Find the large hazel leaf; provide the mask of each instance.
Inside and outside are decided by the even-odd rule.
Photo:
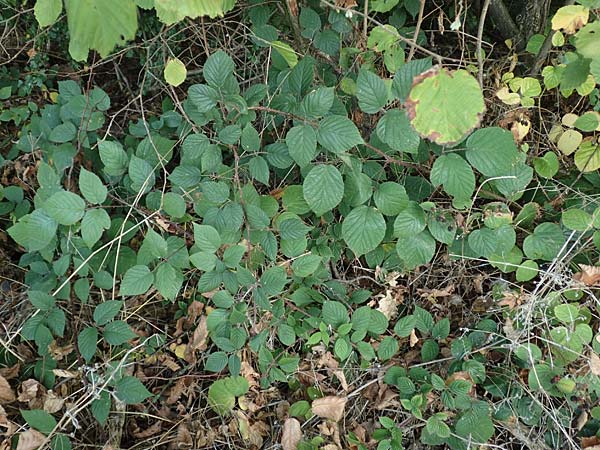
[[[357,80],[357,96],[360,109],[365,112],[371,114],[375,114],[386,105],[388,98],[388,91],[384,81],[375,74],[369,71],[362,69],[359,74]]]
[[[454,153],[450,153],[437,158],[431,170],[430,179],[434,186],[443,185],[445,192],[455,198],[455,203],[459,201],[463,202],[468,201],[473,193],[475,186],[475,177],[471,168],[467,162],[461,157]]]
[[[415,78],[414,83],[406,102],[406,110],[413,126],[422,136],[440,145],[449,145],[461,141],[468,133],[479,125],[485,110],[483,95],[477,81],[465,70],[450,71],[439,67],[434,67]]]
[[[351,211],[344,220],[342,226],[342,236],[347,244],[354,253],[359,256],[375,249],[382,241],[385,235],[386,228],[386,224],[382,214],[374,208],[366,206],[359,206]]]
[[[342,200],[344,192],[344,185],[342,177],[338,169],[330,165],[318,165],[311,170],[306,177],[303,183],[303,192],[304,198],[309,206],[317,215],[321,215],[337,206]]]
[[[69,46],[69,51],[74,60],[83,61],[87,59],[89,50],[97,50],[101,57],[107,57],[116,45],[122,45],[128,40],[134,39],[138,27],[137,14],[137,8],[133,0],[64,0],[67,14],[70,39]]]
[[[186,17],[193,19],[203,16],[209,16],[211,19],[222,15],[233,7],[235,0],[154,0],[154,5],[158,16],[161,21],[169,25],[182,21]]]
[[[355,146],[363,143],[363,140],[356,126],[351,120],[346,117],[338,115],[330,115],[321,120],[317,136],[318,142],[324,147],[334,153],[341,153]]]

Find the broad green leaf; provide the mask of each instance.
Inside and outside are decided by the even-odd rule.
[[[61,225],[73,225],[79,221],[83,217],[85,210],[85,203],[83,199],[74,193],[65,191],[59,191],[53,195],[45,202],[43,207],[46,213]]]
[[[400,212],[396,218],[394,224],[394,236],[399,237],[408,237],[416,235],[425,229],[426,225],[426,219],[425,214],[421,207],[415,202],[409,200],[407,207]]]
[[[420,59],[415,59],[401,66],[399,70],[395,73],[392,85],[392,92],[394,96],[398,98],[401,102],[405,102],[413,83],[414,79],[423,72],[430,69],[432,65],[432,61],[430,57],[426,58]]]
[[[217,230],[213,227],[209,225],[202,225],[194,224],[194,235],[195,243],[201,250],[209,252],[216,252],[220,248],[221,244],[221,238]]]
[[[592,216],[587,212],[577,208],[572,208],[562,212],[562,222],[565,227],[571,230],[581,231],[585,231],[592,227]]]
[[[65,8],[67,13],[69,33],[69,52],[75,61],[85,61],[88,56],[89,50],[97,50],[102,58],[107,57],[116,45],[124,45],[126,41],[134,39],[138,27],[137,14],[137,8],[133,0],[103,0],[99,2],[95,0],[65,0]],[[157,4],[165,1],[158,0]]]
[[[104,209],[99,208],[86,211],[86,212],[81,223],[81,232],[83,240],[89,248],[92,248],[96,242],[98,242],[105,230],[109,229],[111,224],[110,217]]]
[[[92,204],[101,204],[106,200],[107,194],[107,188],[98,176],[82,167],[80,170],[79,179],[79,188],[82,194],[87,201]]]
[[[395,216],[405,209],[408,205],[409,199],[404,186],[394,182],[384,182],[378,186],[373,194],[373,198],[377,207],[384,215],[391,216]]]
[[[484,444],[494,435],[495,431],[494,424],[488,416],[471,410],[458,419],[455,426],[455,432],[457,434],[470,442]]]
[[[559,161],[557,155],[553,151],[549,151],[542,157],[537,157],[533,159],[533,163],[535,170],[537,174],[544,178],[550,179],[555,176],[559,169]]]
[[[222,15],[233,7],[235,2],[231,0],[154,0],[153,4],[156,10],[157,15],[161,22],[170,25],[181,21],[186,17],[193,19],[204,16],[214,18]]]
[[[171,264],[164,262],[156,269],[154,285],[160,294],[167,300],[174,301],[182,286],[184,279],[180,271],[174,268]]]
[[[220,98],[219,94],[215,88],[202,84],[193,84],[188,90],[188,100],[197,108],[200,113],[206,113],[213,109],[216,105]]]
[[[105,424],[109,416],[112,402],[110,395],[106,390],[99,392],[99,397],[92,401],[90,409],[93,416],[101,425]]]
[[[37,0],[34,7],[34,14],[37,21],[40,27],[44,27],[48,26],[52,24],[57,20],[59,16],[62,11],[62,0]]]
[[[324,301],[322,309],[322,320],[327,324],[337,329],[341,325],[348,322],[348,311],[346,307],[342,303],[335,301]]]
[[[21,414],[29,426],[39,431],[44,434],[49,435],[57,426],[57,422],[55,418],[44,410],[36,409],[29,410],[20,410]]]
[[[199,168],[192,166],[184,165],[180,165],[175,168],[168,177],[171,182],[177,186],[187,189],[197,185],[201,182],[202,174]]]
[[[168,246],[166,240],[158,233],[149,227],[144,238],[143,244],[143,248],[148,250],[147,251],[151,254],[153,258],[163,258],[167,257],[168,253]]]
[[[120,296],[127,296],[140,295],[146,292],[152,284],[154,280],[154,276],[147,266],[143,265],[136,265],[127,270],[120,285]]]
[[[293,68],[298,62],[298,57],[296,53],[290,45],[286,43],[281,41],[276,40],[271,42],[270,43],[271,47],[275,49],[284,59],[290,68]]]
[[[574,126],[580,130],[584,132],[592,132],[596,130],[600,125],[600,113],[596,112],[587,112],[575,120]]]
[[[63,143],[72,141],[76,137],[77,133],[77,128],[70,122],[65,122],[55,127],[51,132],[49,136],[49,140],[56,143]]]
[[[93,316],[94,321],[98,326],[102,326],[113,320],[122,308],[123,302],[115,300],[107,300],[97,305],[94,311]]]
[[[360,256],[373,250],[381,243],[385,235],[386,228],[386,224],[382,214],[372,207],[364,206],[359,206],[351,211],[345,218],[342,224],[342,237],[351,250],[358,256]]]
[[[600,146],[594,145],[593,141],[587,141],[582,143],[578,150],[576,151],[574,159],[575,164],[581,172],[592,172],[600,169]]]
[[[312,228],[306,225],[300,218],[296,217],[283,219],[279,224],[279,227],[281,238],[285,240],[295,239],[299,239],[306,236],[306,233],[312,229]]]
[[[104,165],[104,171],[111,176],[119,176],[124,174],[127,170],[129,159],[122,146],[120,143],[113,141],[100,141],[98,144],[100,158]]]
[[[98,334],[98,330],[94,327],[86,327],[79,333],[77,343],[78,348],[81,355],[88,364],[92,359],[95,354],[97,348]]]
[[[391,359],[399,350],[399,345],[395,338],[391,336],[386,336],[380,343],[377,351],[377,355],[379,359],[383,361],[387,361]]]
[[[220,352],[215,352],[210,354],[206,360],[204,366],[205,370],[210,372],[217,373],[221,372],[227,365],[228,359],[227,354],[224,352],[218,351]]]
[[[42,250],[55,238],[58,225],[55,220],[40,209],[36,209],[30,214],[24,216],[14,225],[7,230],[8,234],[20,245],[24,247],[30,252]]]
[[[597,61],[600,56],[600,23],[596,19],[595,21],[584,26],[575,36],[575,44],[578,53],[589,59]]]
[[[173,58],[168,60],[167,64],[165,66],[163,74],[166,82],[170,85],[176,87],[182,84],[185,80],[187,76],[187,71],[186,67],[183,62],[177,58]]]
[[[565,241],[565,238],[561,229],[557,224],[545,222],[539,225],[535,228],[534,233],[525,238],[523,245],[523,250],[526,256],[532,260],[539,259],[550,261],[554,259],[559,253]]]
[[[222,88],[227,81],[230,75],[232,75],[235,68],[235,65],[231,57],[222,50],[218,50],[218,51],[210,55],[206,61],[203,68],[203,74],[205,79],[210,86],[217,88]],[[184,2],[192,0],[181,0]]]
[[[277,330],[277,334],[279,339],[281,343],[288,347],[293,346],[296,340],[296,335],[294,329],[290,326],[284,323],[283,323],[278,326]]]
[[[142,402],[153,395],[149,392],[138,378],[131,376],[125,376],[116,383],[115,390],[115,394],[120,400],[126,404],[136,404]]]
[[[131,187],[135,192],[141,191],[145,193],[149,192],[155,184],[155,175],[152,166],[145,160],[133,155],[129,163],[128,173],[132,182]]]
[[[535,261],[531,260],[527,260],[522,262],[519,266],[516,271],[516,277],[517,281],[521,281],[522,282],[531,280],[537,276],[539,271],[539,266]]]
[[[221,415],[226,415],[234,408],[236,397],[242,396],[248,391],[249,387],[248,381],[243,377],[239,376],[237,377],[221,379],[216,381],[209,387],[208,394],[208,402],[215,412]]]
[[[326,117],[320,121],[317,137],[318,142],[324,147],[334,153],[341,153],[346,151],[353,147],[363,143],[363,140],[356,126],[351,120],[344,116],[334,115]]]
[[[428,224],[428,230],[437,241],[444,243],[448,245],[452,245],[455,239],[457,228],[455,219],[451,213],[447,212],[434,210],[430,212],[427,222]]]
[[[344,192],[344,185],[342,177],[339,171],[334,166],[322,164],[313,168],[308,174],[304,180],[303,185],[303,196],[309,206],[317,215],[321,215],[337,206],[341,202]]]
[[[386,105],[388,98],[388,91],[384,81],[375,74],[365,69],[361,69],[357,78],[357,91],[358,105],[362,111],[370,114],[374,114],[381,110]]]
[[[326,87],[320,87],[308,93],[303,99],[301,105],[301,111],[309,118],[317,118],[326,115],[332,107],[335,97],[334,88]]]
[[[434,68],[420,75],[415,82],[412,87],[406,103],[406,110],[413,126],[421,135],[438,144],[443,145],[453,144],[460,141],[472,130],[478,126],[485,110],[483,95],[477,81],[465,70],[450,71],[443,68]]]
[[[396,250],[400,258],[406,265],[408,269],[413,269],[421,265],[426,264],[431,261],[435,253],[436,248],[436,244],[435,240],[428,231],[423,231],[415,235],[408,237],[400,237],[397,242],[396,246]]]
[[[297,125],[289,130],[286,136],[286,142],[290,155],[299,166],[303,167],[311,162],[317,154],[317,135],[313,127],[309,125]]]
[[[70,440],[66,434],[58,433],[53,436],[51,443],[52,450],[72,450],[72,445]]]
[[[186,205],[185,201],[182,196],[173,192],[167,192],[163,198],[163,210],[170,216],[174,218],[180,218],[184,216],[186,212]]]
[[[42,291],[29,290],[28,295],[29,299],[33,306],[40,310],[45,311],[49,311],[55,307],[55,303],[56,301],[54,297]]]
[[[467,159],[472,166],[487,177],[496,177],[508,175],[511,171],[513,166],[517,163],[519,154],[511,132],[498,127],[489,127],[474,132],[467,140],[467,150],[466,155]]]
[[[570,324],[574,322],[578,319],[579,315],[579,309],[577,306],[570,304],[561,304],[554,307],[554,314],[557,319],[566,324]]]
[[[393,149],[397,151],[416,154],[418,151],[421,140],[418,134],[410,124],[410,122],[405,112],[401,110],[393,109],[385,113],[377,123],[376,132],[379,138]]]
[[[296,276],[303,277],[307,277],[313,274],[317,269],[321,263],[322,257],[317,255],[309,254],[308,255],[304,255],[296,259],[292,263],[292,270]]]
[[[448,153],[437,158],[431,170],[430,179],[434,186],[443,185],[445,192],[454,197],[455,201],[465,206],[470,200],[475,188],[475,176],[469,164],[460,156],[455,153]]]
[[[192,264],[197,268],[203,271],[212,271],[215,267],[218,259],[213,252],[201,251],[190,255],[189,259]]]
[[[270,184],[269,183],[269,179],[270,173],[268,164],[265,159],[261,156],[257,156],[252,158],[251,158],[248,164],[249,171],[252,178],[266,185]]]
[[[138,336],[134,333],[126,322],[120,320],[116,320],[108,323],[104,328],[103,333],[103,337],[106,342],[111,345],[121,345],[130,340]]]

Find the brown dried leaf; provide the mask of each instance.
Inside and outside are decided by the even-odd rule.
[[[419,341],[418,337],[416,335],[415,329],[413,329],[410,334],[409,339],[410,346],[411,348],[415,346]]]
[[[312,404],[312,413],[323,418],[339,421],[343,418],[345,406],[347,402],[347,397],[331,396],[327,396],[325,397],[314,400]]]
[[[35,450],[39,448],[46,439],[46,436],[35,430],[31,429],[20,434],[18,444],[16,450]]]
[[[57,395],[52,391],[48,391],[43,400],[43,409],[47,412],[51,414],[55,413],[61,410],[64,404],[65,400]]]
[[[578,272],[573,275],[573,279],[582,283],[588,286],[596,286],[600,285],[600,266],[592,266],[581,264],[579,266],[582,272]]]
[[[384,314],[388,320],[392,319],[396,316],[398,308],[398,304],[402,303],[403,298],[401,292],[399,292],[395,295],[393,295],[393,290],[386,290],[386,294],[381,297],[377,310]]]
[[[0,376],[0,404],[6,404],[12,402],[16,400],[16,396],[10,385],[6,379],[2,376]]]
[[[597,375],[595,376],[600,376],[600,356],[599,356],[594,352],[592,352],[590,356],[590,366],[592,374]]]
[[[300,423],[297,419],[293,418],[288,418],[284,423],[282,432],[281,443],[283,450],[297,450],[298,445],[302,437],[302,433]]]
[[[9,380],[18,376],[20,369],[20,364],[18,363],[11,367],[5,368],[0,368],[0,376],[2,376],[7,380]]]

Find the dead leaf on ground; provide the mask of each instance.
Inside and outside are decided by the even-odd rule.
[[[327,396],[325,397],[314,400],[312,404],[312,413],[322,418],[330,419],[335,421],[339,421],[343,418],[345,406],[347,402],[347,397],[331,396]]]
[[[19,363],[7,368],[0,368],[0,376],[2,376],[7,380],[9,380],[18,376],[20,369],[20,363]]]
[[[600,376],[600,356],[599,356],[594,352],[592,352],[590,356],[590,366],[592,374],[597,375],[595,376]]]
[[[141,429],[135,422],[131,422],[133,423],[131,432],[132,436],[137,437],[135,438],[145,439],[152,436],[156,435],[162,431],[162,421],[158,420],[158,421],[154,422],[151,426],[145,429]]]
[[[19,439],[18,444],[16,450],[35,450],[39,448],[46,439],[46,436],[35,430],[31,429],[19,434]]]
[[[190,363],[193,363],[195,360],[195,351],[202,351],[206,350],[207,346],[208,331],[207,326],[207,319],[204,314],[200,319],[200,320],[194,332],[191,340],[187,346],[185,352],[185,360]]]
[[[293,418],[288,418],[284,423],[282,432],[281,443],[283,450],[297,450],[299,442],[302,438],[302,433],[300,423],[297,419]]]
[[[42,409],[43,405],[42,399],[46,391],[46,388],[40,384],[37,380],[33,379],[28,379],[21,384],[19,393],[18,397],[18,401],[24,403],[28,403],[29,408],[38,409]]]
[[[48,391],[43,399],[43,410],[51,414],[53,414],[61,410],[65,402],[65,400],[57,395],[52,391]]]
[[[591,437],[583,437],[581,441],[581,445],[583,449],[590,450],[600,450],[600,440],[597,436],[593,436]]]
[[[6,404],[12,402],[16,400],[16,396],[10,385],[6,379],[2,376],[0,376],[0,404]]]
[[[389,289],[387,289],[385,295],[381,296],[377,310],[384,314],[388,320],[392,319],[397,315],[398,305],[403,302],[403,296],[401,290],[395,292]]]
[[[354,0],[335,0],[335,5],[338,7],[344,8],[348,9],[353,8],[357,6],[357,2]]]
[[[418,337],[416,335],[415,329],[413,329],[410,334],[409,339],[410,346],[411,348],[415,346],[419,341]]]
[[[600,266],[593,266],[581,264],[579,266],[581,271],[574,274],[573,279],[582,283],[588,286],[598,286],[600,283]]]

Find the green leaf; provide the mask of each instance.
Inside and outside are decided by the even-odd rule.
[[[326,324],[330,325],[335,328],[337,328],[341,325],[348,322],[348,311],[346,307],[342,303],[328,300],[323,303],[322,312],[322,319]]]
[[[20,410],[21,415],[25,420],[29,426],[46,435],[49,435],[57,426],[57,422],[54,417],[45,411],[38,409],[33,409],[29,410]]]
[[[303,185],[303,196],[307,203],[316,215],[322,215],[335,207],[341,202],[344,192],[344,185],[342,177],[338,169],[330,165],[321,164],[313,167],[304,180]]]
[[[446,69],[437,67],[422,74],[415,80],[406,103],[406,110],[413,126],[421,135],[438,144],[444,145],[452,144],[460,141],[472,130],[478,126],[485,110],[483,95],[477,81],[465,70],[450,71]]]
[[[436,245],[435,239],[430,234],[428,231],[423,231],[418,234],[412,236],[399,238],[396,245],[396,250],[400,258],[406,265],[408,269],[413,269],[421,265],[426,264],[431,261],[435,253]]]
[[[557,155],[553,151],[549,151],[542,157],[536,157],[533,159],[533,163],[535,170],[537,174],[544,178],[550,179],[556,175],[559,169],[559,161]]]
[[[408,337],[416,326],[416,317],[412,314],[403,317],[399,319],[394,327],[394,331],[398,336],[403,338]]]
[[[290,155],[299,166],[303,167],[311,162],[317,154],[317,135],[313,127],[309,125],[298,125],[289,130],[286,136],[286,142]]]
[[[334,153],[342,153],[357,145],[362,144],[363,140],[355,124],[345,116],[336,115],[332,115],[326,117],[320,121],[317,137],[318,142],[324,147]]]
[[[79,333],[77,342],[79,351],[81,355],[85,360],[88,364],[90,362],[95,354],[97,348],[98,336],[98,330],[94,327],[86,327]]]
[[[108,392],[104,390],[99,393],[99,397],[92,401],[91,406],[91,411],[94,418],[103,426],[106,422],[110,413],[111,403],[111,398]]]
[[[596,20],[587,24],[575,34],[575,44],[578,53],[589,59],[597,61],[600,56],[600,23]]]
[[[188,90],[188,100],[197,108],[200,113],[206,113],[213,109],[216,105],[220,98],[219,94],[215,88],[202,84],[193,84]]]
[[[123,302],[115,300],[107,300],[97,305],[94,311],[93,316],[94,321],[98,326],[102,326],[113,320],[122,308]]]
[[[437,158],[431,170],[430,179],[434,186],[443,185],[445,192],[452,196],[456,202],[466,206],[469,202],[475,188],[475,176],[469,164],[461,157],[454,153],[450,153],[441,156]]]
[[[312,119],[324,116],[329,112],[332,107],[335,97],[334,88],[326,87],[320,87],[311,91],[303,99],[301,105],[301,110],[307,117]],[[310,80],[312,83],[312,78]]]
[[[252,178],[266,185],[270,184],[269,183],[269,179],[270,173],[268,164],[262,156],[258,156],[251,158],[248,164],[249,171]]]
[[[508,131],[498,127],[489,127],[474,132],[467,140],[467,148],[466,157],[470,164],[485,176],[492,177],[506,176],[511,173],[512,168],[518,161],[518,150],[515,144],[512,134]]]
[[[100,239],[104,231],[105,230],[110,228],[111,223],[110,218],[106,210],[98,208],[99,209],[92,209],[87,211],[84,216],[81,225],[81,232],[83,240],[89,248],[92,248],[95,243]]]
[[[150,287],[154,281],[154,277],[147,266],[143,265],[136,265],[127,270],[120,285],[120,296],[127,296],[140,295],[146,292]]]
[[[409,237],[418,234],[426,228],[426,219],[425,214],[421,207],[415,202],[409,201],[407,206],[397,216],[394,223],[394,236],[399,237]]]
[[[404,186],[394,182],[384,182],[378,186],[373,195],[373,197],[375,204],[381,213],[388,216],[395,216],[405,209],[408,205],[409,199]]]
[[[47,214],[60,224],[65,225],[72,225],[78,222],[83,217],[85,210],[85,203],[83,199],[74,193],[65,191],[59,191],[54,194],[45,202],[43,207]]]
[[[186,67],[183,62],[177,58],[173,58],[168,60],[167,64],[165,66],[163,74],[166,82],[170,85],[176,87],[182,84],[185,80],[187,76],[187,71]]]
[[[290,68],[293,68],[298,62],[298,57],[292,47],[288,44],[281,41],[277,40],[270,42],[271,47],[275,49],[284,59]]]
[[[399,350],[399,345],[395,338],[391,336],[386,336],[380,343],[377,352],[377,357],[383,361],[387,361],[391,359]]]
[[[577,306],[570,304],[561,304],[554,307],[554,314],[557,319],[562,322],[566,324],[570,324],[574,322],[578,319],[579,315],[579,309]]]
[[[131,187],[134,192],[139,192],[146,193],[151,190],[155,183],[155,175],[152,166],[145,160],[133,155],[130,160],[128,170],[129,176],[132,182]]]
[[[213,227],[209,225],[199,225],[194,222],[194,238],[196,246],[201,250],[214,253],[219,249],[222,243],[221,238],[218,231]]]
[[[523,250],[526,256],[532,260],[539,259],[550,261],[556,257],[560,251],[565,241],[561,228],[557,224],[545,222],[539,225],[535,228],[534,233],[525,238],[523,245]]]
[[[42,250],[55,238],[58,225],[54,219],[47,215],[41,209],[36,209],[30,214],[24,216],[14,225],[7,230],[8,234],[20,245],[24,247],[30,252]]]
[[[63,143],[72,141],[76,137],[77,133],[77,128],[70,122],[65,122],[55,127],[51,132],[49,136],[49,140],[56,143]]]
[[[586,173],[595,171],[600,169],[600,146],[594,145],[593,141],[585,141],[580,146],[578,150],[576,151],[574,159],[575,164],[580,171]]]
[[[600,118],[597,112],[587,112],[575,120],[574,125],[575,127],[584,132],[592,132],[596,130],[600,125]]]
[[[64,434],[59,433],[54,435],[51,442],[51,446],[52,450],[71,450],[72,448],[71,442],[68,437]]]
[[[204,366],[205,370],[210,372],[217,373],[221,372],[227,365],[228,361],[227,353],[220,351],[216,352],[210,354],[206,360]]]
[[[418,134],[411,125],[406,113],[402,110],[393,109],[385,113],[377,123],[376,132],[378,137],[385,143],[395,150],[401,152],[417,154],[421,140]]]
[[[372,207],[364,206],[359,206],[351,211],[345,218],[342,224],[342,237],[351,250],[358,256],[365,254],[376,248],[382,241],[385,235],[386,228],[386,224],[382,214]]]
[[[296,340],[296,334],[293,328],[285,323],[281,323],[278,327],[277,332],[278,337],[282,344],[289,347],[294,345]]]
[[[116,383],[115,390],[115,395],[123,402],[128,405],[140,403],[153,395],[146,389],[146,388],[138,378],[131,376],[125,376]]]
[[[358,105],[362,111],[370,114],[374,114],[381,110],[386,105],[388,98],[388,91],[384,81],[375,74],[367,70],[361,69],[357,78],[357,91]]]
[[[69,33],[69,52],[75,61],[83,61],[87,59],[89,50],[97,50],[102,58],[107,57],[116,45],[124,45],[127,40],[134,40],[138,25],[137,18],[137,8],[133,0],[105,0],[98,2],[94,0],[65,0],[65,8],[67,13]]]
[[[471,410],[458,419],[455,426],[455,432],[457,434],[470,442],[480,444],[484,444],[495,434],[495,428],[493,423],[488,416]]]
[[[581,231],[585,231],[592,227],[592,215],[580,209],[576,208],[572,208],[562,212],[562,222],[565,227],[571,230]]]
[[[423,344],[421,351],[421,357],[423,362],[428,362],[432,361],[436,359],[439,353],[439,345],[432,339],[427,339]]]
[[[432,64],[432,60],[429,56],[428,58],[411,60],[411,61],[401,66],[399,70],[395,74],[392,85],[392,93],[402,102],[404,103],[409,93],[415,78],[423,72],[431,68]]]
[[[530,260],[523,261],[519,266],[516,271],[516,277],[517,281],[523,282],[525,281],[529,281],[534,278],[538,275],[539,268],[538,264],[534,261]]]
[[[30,290],[28,294],[29,299],[33,306],[40,310],[45,311],[49,311],[55,307],[55,303],[56,301],[54,297],[42,291]]]
[[[313,274],[317,269],[322,260],[321,256],[310,254],[304,255],[296,259],[292,263],[292,270],[296,276],[303,277],[307,277]]]
[[[222,88],[227,81],[230,75],[232,75],[235,68],[235,65],[231,57],[221,50],[218,51],[210,55],[205,62],[203,69],[203,74],[205,79],[210,86],[217,88]]]
[[[432,337],[435,339],[442,340],[447,338],[450,332],[450,322],[448,318],[444,318],[436,323],[433,327],[431,331]]]
[[[185,201],[182,196],[173,192],[167,192],[163,198],[163,209],[167,214],[173,218],[180,218],[184,216],[186,212],[186,205]]]
[[[306,225],[298,217],[294,218],[285,219],[281,222],[279,224],[281,239],[285,240],[289,240],[298,239],[305,237],[307,232],[311,230],[312,228]]]
[[[124,174],[127,170],[129,158],[119,142],[111,141],[100,141],[98,144],[100,158],[104,165],[104,171],[111,176],[119,176]]]
[[[87,201],[92,204],[102,204],[106,199],[108,190],[100,178],[95,174],[82,167],[80,170],[79,179],[79,188],[82,194]]]
[[[34,9],[34,14],[37,21],[40,27],[44,27],[48,26],[52,24],[57,20],[59,16],[62,11],[62,0],[37,0]]]
[[[206,16],[213,18],[220,16],[232,8],[235,2],[228,0],[183,0],[173,1],[155,0],[152,4],[155,7],[157,15],[160,21],[168,25],[183,21],[186,16],[192,19],[199,17]]]
[[[171,264],[164,262],[156,269],[154,285],[160,294],[166,299],[171,301],[175,300],[180,290],[184,280],[181,272],[174,268]]]
[[[119,320],[109,322],[104,328],[103,337],[109,345],[120,345],[138,336],[134,333],[126,322]]]
[[[242,396],[249,388],[248,382],[242,377],[236,377],[234,378],[227,378],[215,381],[209,388],[208,393],[208,400],[209,404],[214,411],[221,415],[226,415],[234,408],[236,396]]]

